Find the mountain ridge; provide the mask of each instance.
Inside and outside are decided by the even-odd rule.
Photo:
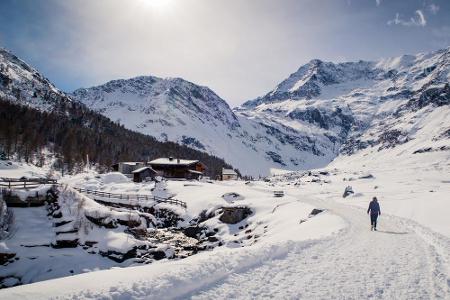
[[[68,95],[70,105],[82,104],[129,129],[151,136],[162,142],[171,141],[223,158],[246,174],[254,176],[268,175],[271,168],[298,170],[323,167],[340,155],[350,155],[365,148],[387,149],[420,138],[424,147],[438,138],[444,145],[447,140],[446,130],[450,125],[444,114],[438,114],[443,128],[442,132],[432,137],[422,138],[418,124],[435,110],[447,111],[449,102],[450,47],[431,52],[385,59],[375,62],[362,61],[335,63],[315,59],[300,67],[268,93],[233,109],[212,90],[180,78],[161,78],[154,76],[139,76],[128,79],[112,80],[102,85],[79,89]],[[28,101],[33,105],[38,102],[28,91]],[[24,88],[32,89],[25,84]]]

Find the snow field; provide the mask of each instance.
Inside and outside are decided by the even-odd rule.
[[[232,205],[248,206],[255,212],[242,222],[234,225],[221,224],[217,216],[205,222],[209,225],[219,229],[220,238],[226,245],[177,261],[160,261],[146,266],[95,272],[72,277],[52,280],[29,285],[11,288],[0,291],[3,300],[20,296],[25,299],[39,299],[59,296],[73,298],[148,298],[150,294],[153,299],[183,297],[227,277],[231,274],[243,272],[272,260],[284,258],[294,248],[307,247],[345,228],[346,224],[341,218],[325,212],[309,219],[308,216],[314,206],[300,202],[295,197],[273,198],[273,188],[264,183],[257,183],[250,186],[242,182],[227,182],[219,183],[174,181],[168,183],[168,190],[175,193],[178,199],[188,202],[188,208],[185,217],[195,216],[203,210]],[[228,192],[239,193],[244,199],[230,203],[221,197]],[[300,224],[300,219],[307,221]],[[238,229],[246,225],[245,229]]]

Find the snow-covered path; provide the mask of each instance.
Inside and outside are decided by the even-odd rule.
[[[221,281],[203,288],[190,295],[193,299],[252,299],[259,298],[350,299],[450,299],[450,285],[449,262],[450,242],[446,238],[438,236],[414,223],[391,216],[380,216],[379,232],[371,232],[368,217],[363,210],[331,201],[317,200],[306,201],[318,207],[325,208],[345,219],[349,224],[348,228],[340,234],[330,239],[326,239],[307,248],[300,246],[281,259],[268,261],[264,264],[240,274],[234,274]]]

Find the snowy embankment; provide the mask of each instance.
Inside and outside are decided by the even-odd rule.
[[[36,299],[60,296],[64,297],[97,298],[104,296],[138,298],[168,298],[181,297],[202,289],[235,273],[240,273],[264,264],[268,261],[285,258],[291,250],[310,246],[345,228],[346,224],[342,219],[326,211],[313,217],[309,216],[314,206],[298,201],[298,197],[288,196],[281,198],[274,198],[273,193],[274,188],[266,183],[254,183],[247,185],[243,182],[228,182],[220,183],[171,181],[166,188],[179,199],[187,202],[188,207],[183,216],[186,221],[204,211],[213,211],[220,207],[234,206],[249,207],[253,213],[243,221],[234,225],[222,223],[217,215],[205,221],[206,226],[217,229],[217,238],[223,243],[223,247],[218,247],[181,260],[163,260],[144,266],[95,272],[5,289],[0,291],[2,299],[16,298],[29,299]],[[234,197],[228,193],[236,193],[240,195]],[[94,184],[90,179],[85,181]]]
[[[23,163],[6,160],[0,160],[0,178],[22,178],[20,177],[34,178],[38,177],[40,178],[44,178],[48,172],[48,168],[41,168],[34,166],[30,164]]]

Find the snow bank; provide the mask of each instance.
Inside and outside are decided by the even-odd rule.
[[[206,215],[213,214],[211,218],[199,224],[213,229],[223,246],[191,256],[180,261],[161,261],[143,266],[101,271],[12,288],[0,291],[2,299],[17,297],[25,299],[39,299],[51,297],[74,298],[146,298],[150,296],[157,299],[166,298],[187,297],[189,293],[218,281],[228,276],[285,256],[294,249],[300,250],[345,228],[346,222],[326,211],[310,219],[309,215],[314,207],[301,201],[300,197],[286,195],[282,198],[274,198],[273,193],[274,187],[266,183],[256,182],[251,186],[239,181],[206,183],[198,182],[193,186],[181,181],[168,181],[166,188],[168,193],[174,193],[177,199],[187,202],[187,209],[161,203],[157,205],[178,210],[187,224],[201,213],[207,211]],[[98,247],[102,249],[125,249],[138,242],[129,236],[126,238],[113,229],[106,231],[102,228],[89,229],[85,239],[89,238],[100,241]],[[240,194],[239,206],[249,207],[253,213],[238,224],[224,224],[219,220],[221,207],[233,205],[221,196],[231,193]],[[87,212],[95,211],[106,216],[122,217],[100,208],[97,203],[78,193],[66,198],[77,199],[70,208],[74,217]],[[170,254],[171,249],[160,248],[165,252]],[[76,193],[68,189],[65,193]]]
[[[37,195],[41,196],[46,194],[53,186],[51,185],[47,185],[43,184],[35,188],[24,190],[16,189],[18,190],[11,190],[11,194],[19,197],[21,201],[26,201],[26,199],[30,197],[34,197]]]
[[[126,176],[121,173],[117,172],[111,172],[113,173],[108,173],[101,176],[102,180],[104,184],[110,184],[125,183],[131,181]]]
[[[344,226],[341,220],[330,215],[317,216],[317,219],[311,219],[311,223],[302,229],[297,222],[291,221],[296,229],[277,237],[284,227],[279,217],[286,217],[287,212],[301,208],[300,204],[295,206],[280,212],[276,219],[279,223],[270,238],[251,247],[229,248],[217,248],[210,252],[204,252],[180,261],[170,261],[144,266],[95,272],[8,289],[0,292],[4,300],[19,296],[23,299],[42,299],[55,296],[64,298],[87,299],[110,298],[119,299],[146,298],[150,297],[155,299],[182,298],[197,290],[215,283],[233,274],[242,272],[272,260],[282,259],[292,250],[300,251],[317,243],[317,237],[326,236]],[[316,240],[307,240],[312,237]]]
[[[41,177],[45,177],[48,172],[48,168],[39,168],[33,165],[24,163],[10,161],[8,160],[0,160],[0,178],[4,177],[7,178],[17,178],[26,177],[30,178]]]
[[[71,186],[90,190],[121,194],[146,194],[150,195],[154,186],[154,182],[135,183],[121,173],[115,172],[103,174],[99,174],[93,171],[82,173],[72,176],[66,176],[60,181]]]

